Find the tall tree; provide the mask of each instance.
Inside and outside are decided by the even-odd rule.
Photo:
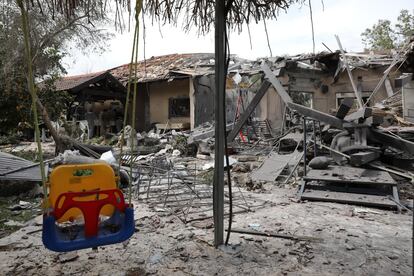
[[[97,12],[97,6],[90,5],[88,11],[75,13],[68,19],[64,15],[57,13],[52,16],[44,15],[49,12],[47,6],[41,8],[40,5],[31,7],[29,11],[31,50],[33,54],[32,63],[36,80],[50,79],[54,80],[66,72],[62,64],[62,59],[68,52],[70,46],[75,44],[77,48],[93,51],[98,51],[103,47],[110,34],[96,27],[92,22],[97,25],[105,23],[109,20]],[[32,122],[30,108],[31,102],[27,87],[26,63],[24,61],[24,47],[22,33],[20,12],[14,1],[1,1],[0,6],[1,13],[0,18],[0,122],[2,126],[0,132],[5,134],[16,129],[19,122]],[[39,90],[38,95],[40,99],[44,99],[45,106],[49,111],[52,119],[56,119],[70,97],[64,93],[51,93],[47,90],[53,90],[52,82],[47,82]]]
[[[362,40],[365,45],[367,49],[374,50],[387,50],[399,48],[405,44],[414,34],[414,10],[412,14],[407,10],[400,10],[400,14],[397,19],[397,23],[393,26],[390,20],[380,20],[370,28],[368,28],[361,34]]]

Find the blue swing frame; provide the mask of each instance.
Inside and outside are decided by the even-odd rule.
[[[135,230],[134,213],[133,207],[126,207],[124,212],[122,213],[117,210],[114,213],[109,219],[101,223],[99,226],[97,235],[92,237],[84,237],[84,227],[80,226],[79,232],[76,238],[72,239],[67,234],[63,232],[63,229],[56,225],[56,218],[51,214],[43,216],[43,220],[42,241],[47,249],[57,252],[65,252],[107,245],[122,242],[130,238],[133,234]],[[119,231],[115,232],[115,233],[107,229],[109,224],[114,224],[120,227]]]

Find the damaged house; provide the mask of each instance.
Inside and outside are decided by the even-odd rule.
[[[65,91],[74,96],[73,102],[69,105],[69,109],[66,115],[67,119],[78,122],[84,120],[88,128],[88,137],[103,135],[107,132],[117,132],[122,129],[123,111],[123,107],[125,103],[126,95],[126,88],[109,72],[98,72],[94,73],[65,77],[54,82],[55,91]]]
[[[214,118],[214,54],[173,54],[162,56],[154,57],[138,63],[136,80],[137,84],[137,102],[136,127],[138,131],[146,131],[154,127],[161,129],[192,129],[206,122],[211,122]],[[67,115],[68,119],[83,120],[87,121],[91,130],[89,137],[103,134],[107,131],[120,131],[120,126],[122,122],[123,107],[125,102],[130,66],[125,64],[103,72],[74,76],[65,77],[55,82],[56,91],[67,91],[77,97]],[[238,81],[239,87],[249,87],[253,71],[249,71],[250,65],[247,61],[233,56],[230,63],[232,72],[240,72]],[[239,94],[239,90],[231,77],[233,73],[228,77],[227,88],[227,122],[233,122]],[[245,95],[251,98],[254,94],[254,88],[243,90]],[[133,91],[133,84],[135,80],[131,80],[131,91]]]
[[[340,57],[339,51],[332,53],[321,53],[314,55],[303,55],[291,57],[286,57],[270,58],[267,60],[274,73],[295,102],[325,113],[334,114],[342,102],[346,98],[351,98],[356,99],[353,86],[347,73],[344,63]],[[357,90],[361,95],[364,103],[368,100],[371,94],[376,88],[379,81],[384,76],[384,72],[394,61],[392,56],[384,55],[376,55],[349,53],[346,55],[351,67],[355,85]],[[268,120],[273,128],[281,128],[285,110],[285,105],[283,101],[277,93],[266,93],[257,107],[256,116]],[[396,92],[401,89],[401,85],[395,82],[402,74],[398,66],[396,66],[387,75],[382,85],[377,88],[377,92],[372,96],[367,106],[372,106],[391,96]],[[353,110],[357,108],[357,101],[354,102]],[[274,90],[271,86],[270,90]]]
[[[147,130],[155,126],[159,129],[167,128],[172,129],[192,129],[204,123],[214,121],[214,54],[174,54],[155,57],[139,62],[136,80],[138,84],[137,91],[137,117],[136,125],[138,131]],[[227,116],[228,122],[233,122],[238,94],[236,86],[229,75],[227,86]],[[232,55],[229,71],[240,71],[242,75],[248,76],[245,80],[249,81],[251,71],[243,66],[249,62]],[[118,80],[126,86],[128,85],[129,63],[109,70]],[[240,83],[244,77],[240,76]],[[254,92],[249,92],[251,97]]]
[[[159,129],[193,129],[205,123],[214,121],[214,54],[200,53],[198,54],[175,54],[153,57],[138,63],[136,77],[131,83],[137,82],[137,102],[136,127],[138,131],[146,131],[155,127]],[[340,53],[336,52],[271,58],[267,59],[272,71],[295,102],[325,113],[334,114],[337,109],[345,98],[355,98],[354,87],[350,80]],[[56,90],[66,90],[76,95],[76,104],[70,111],[67,117],[87,121],[89,125],[90,137],[120,130],[130,67],[128,63],[103,72],[77,76],[66,77],[56,82]],[[284,102],[271,85],[263,86],[265,75],[259,61],[251,61],[231,56],[226,87],[226,116],[227,124],[234,124],[256,95],[256,101],[252,107],[250,118],[255,121],[254,131],[271,135],[282,127],[286,109]],[[395,61],[391,55],[380,55],[347,53],[346,56],[352,70],[355,87],[360,94],[364,103],[369,99],[372,91],[376,90],[367,105],[371,106],[391,96],[396,92],[402,90],[401,67],[396,66],[386,75],[382,84],[377,87],[379,81],[384,75],[384,71]],[[411,102],[407,98],[404,102],[406,117],[413,117]],[[357,101],[354,101],[353,109],[357,109]]]

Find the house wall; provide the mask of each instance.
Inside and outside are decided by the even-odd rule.
[[[148,83],[139,83],[137,87],[136,102],[135,123],[135,127],[138,132],[144,131],[148,130],[150,126],[149,111],[149,104]],[[131,124],[132,120],[132,100],[129,102],[128,113],[129,120],[128,124]],[[133,86],[131,86],[131,97],[132,99]]]
[[[261,120],[268,120],[272,129],[279,129],[282,124],[283,116],[285,105],[280,96],[276,93],[275,89],[271,86],[261,100],[255,110],[253,114]]]
[[[335,114],[337,107],[337,99],[341,97],[354,97],[353,89],[346,71],[342,72],[335,83],[333,77],[321,72],[309,72],[309,70],[297,70],[295,71],[288,71],[287,75],[278,78],[289,93],[302,92],[307,92],[312,94],[312,108],[326,113]],[[270,121],[272,128],[280,128],[282,123],[284,110],[284,104],[281,100],[280,96],[276,94],[272,86],[261,101],[256,111],[256,116],[263,120],[267,119]],[[381,78],[386,67],[366,70],[360,69],[354,69],[353,72],[354,81],[358,88],[364,95],[369,96],[375,88]],[[387,90],[383,84],[371,101],[371,105],[381,101],[388,97]],[[399,76],[400,72],[395,72],[389,75],[389,81],[390,87],[395,93],[394,81],[395,77]],[[328,86],[328,91],[323,91],[323,85]],[[357,102],[355,99],[355,107],[357,107]]]
[[[148,84],[149,98],[149,112],[150,124],[159,123],[165,124],[169,120],[170,123],[190,123],[190,116],[186,117],[177,117],[169,118],[169,98],[188,97],[190,96],[190,83],[189,79],[175,79],[172,81],[165,81],[153,82]]]
[[[381,68],[365,70],[361,69],[353,69],[353,75],[354,81],[358,89],[358,90],[362,92],[363,96],[369,96],[375,88],[382,77],[384,71],[386,67]],[[337,107],[336,102],[336,98],[343,93],[349,92],[353,93],[353,89],[347,73],[348,72],[342,72],[338,79],[336,83],[331,86],[332,88],[333,95],[329,95],[328,100],[329,111],[335,111]],[[388,97],[387,91],[385,85],[382,85],[376,94],[372,98],[370,102],[371,106],[378,102],[380,102]],[[389,84],[391,85],[391,89],[395,92],[394,81],[395,78],[400,75],[400,72],[394,72],[389,75]]]
[[[402,88],[402,93],[403,111],[403,115],[404,119],[410,122],[414,122],[414,82],[413,80],[409,82]]]

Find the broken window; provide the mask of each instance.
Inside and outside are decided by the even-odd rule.
[[[311,92],[295,91],[291,91],[290,94],[293,102],[299,104],[303,105],[310,108],[313,108],[313,93]]]
[[[169,118],[178,117],[189,117],[190,115],[190,100],[187,96],[182,98],[170,98],[169,101]]]

